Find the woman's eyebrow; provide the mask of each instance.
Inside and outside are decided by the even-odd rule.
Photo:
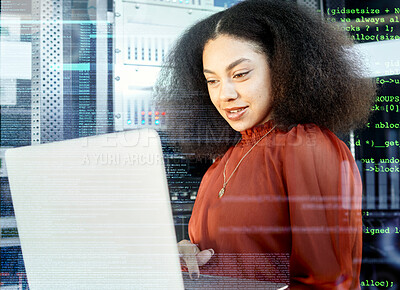
[[[245,58],[241,58],[237,60],[228,65],[225,70],[227,71],[225,72],[228,72],[233,69],[233,68],[241,63],[246,61],[250,61],[250,59]],[[206,69],[204,69],[203,72],[205,73],[209,73],[214,74],[214,72],[210,70]]]

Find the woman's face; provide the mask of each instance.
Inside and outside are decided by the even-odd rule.
[[[222,116],[230,125],[235,131],[242,131],[263,123],[269,120],[271,113],[271,83],[269,67],[266,55],[260,52],[253,43],[226,35],[222,35],[214,39],[207,42],[203,52],[203,64],[204,74],[207,81],[209,94],[212,102]]]

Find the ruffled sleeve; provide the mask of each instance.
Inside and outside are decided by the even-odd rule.
[[[362,186],[360,176],[354,160],[346,145],[327,129],[322,129],[312,124],[307,125],[298,125],[288,132],[284,148],[283,167],[284,180],[289,200],[289,208],[292,237],[292,249],[290,259],[290,269],[291,289],[360,289],[359,278],[361,264],[362,244],[362,232],[361,209]]]

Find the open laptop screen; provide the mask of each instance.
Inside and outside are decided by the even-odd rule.
[[[18,228],[30,289],[131,289],[136,288],[161,289],[182,289],[183,285],[178,256],[175,234],[160,141],[156,131],[148,129],[143,129],[70,140],[7,150],[6,157],[9,177]]]

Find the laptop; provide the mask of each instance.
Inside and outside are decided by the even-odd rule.
[[[144,129],[102,135],[7,150],[6,161],[12,197],[25,266],[30,289],[184,289],[178,254],[177,245],[160,140],[155,130]]]
[[[188,274],[181,272],[174,226],[160,140],[156,130],[142,129],[107,134],[6,150],[6,163],[16,219],[29,286],[30,290],[43,289],[108,289],[220,289],[227,288],[277,289],[286,285],[250,280],[203,275],[197,280],[191,280]]]

